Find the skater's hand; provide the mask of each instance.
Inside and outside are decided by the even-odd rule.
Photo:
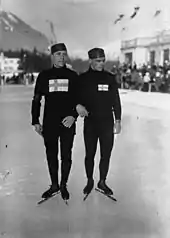
[[[119,134],[121,131],[121,121],[120,120],[116,120],[114,126],[114,134]]]
[[[38,134],[42,136],[42,133],[43,129],[41,124],[35,124],[34,126],[35,130]]]
[[[68,116],[64,118],[62,122],[62,124],[66,127],[70,128],[74,122],[75,120],[76,119],[72,116]]]
[[[79,104],[76,106],[76,110],[78,114],[82,117],[88,116],[88,112],[85,107]]]

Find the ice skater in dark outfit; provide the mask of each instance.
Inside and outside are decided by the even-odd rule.
[[[97,185],[103,192],[109,195],[113,194],[112,190],[106,184],[106,180],[109,168],[109,164],[114,141],[114,134],[120,133],[121,129],[121,106],[117,83],[114,75],[109,72],[104,70],[105,60],[105,54],[103,49],[99,48],[94,48],[88,52],[90,64],[89,70],[79,76],[79,98],[77,108],[76,106],[77,111],[81,117],[85,117],[84,120],[84,132],[85,154],[85,167],[87,178],[87,184],[83,190],[84,194],[90,193],[93,188],[94,184],[93,176],[94,164],[94,159],[97,147],[98,139],[100,144],[100,163],[99,165],[100,177],[99,181]]]
[[[53,65],[50,69],[42,71],[38,76],[35,87],[34,94],[31,111],[32,115],[32,125],[34,125],[36,132],[43,136],[46,153],[49,172],[52,184],[48,190],[42,194],[42,198],[46,198],[59,191],[60,189],[63,199],[69,200],[69,193],[67,189],[67,183],[71,167],[72,161],[72,152],[73,142],[75,134],[75,126],[76,119],[78,115],[76,111],[76,98],[75,96],[77,79],[78,75],[74,71],[67,68],[66,63],[68,55],[67,54],[67,50],[65,44],[61,43],[57,43],[51,47],[51,52],[53,60]],[[61,180],[59,186],[58,173],[58,143],[60,139],[61,161]],[[39,120],[40,115],[41,103],[41,99],[43,95],[45,99],[43,121],[42,126]]]

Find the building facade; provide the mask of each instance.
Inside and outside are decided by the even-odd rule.
[[[20,59],[18,58],[11,58],[5,57],[3,53],[1,53],[0,56],[0,72],[1,76],[10,77],[12,77],[14,75],[18,75],[18,73],[22,70],[17,69],[19,68]]]
[[[161,32],[155,36],[153,37],[144,37],[132,39],[133,40],[122,41],[121,46],[121,62],[132,64],[136,63],[138,65],[136,66],[141,66],[143,64],[148,64],[146,63],[152,64],[156,64],[163,65],[165,61],[170,61],[170,31],[165,30]]]

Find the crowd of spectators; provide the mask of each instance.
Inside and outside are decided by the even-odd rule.
[[[154,65],[149,64],[145,65],[145,64],[138,68],[136,64],[130,65],[131,64],[114,65],[112,71],[115,75],[116,73],[117,81],[118,83],[120,88],[125,89],[129,89],[133,90],[133,89],[142,91],[151,92],[163,92],[170,93],[170,62],[166,61],[163,66],[152,64]]]

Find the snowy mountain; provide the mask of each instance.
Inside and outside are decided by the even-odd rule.
[[[16,15],[10,12],[1,11],[0,22],[0,49],[7,50],[12,49],[10,50],[15,50],[23,48],[28,50],[32,50],[36,46],[37,50],[42,52],[47,51],[48,45],[49,45],[48,40],[46,36],[40,32],[34,29],[16,16]]]

